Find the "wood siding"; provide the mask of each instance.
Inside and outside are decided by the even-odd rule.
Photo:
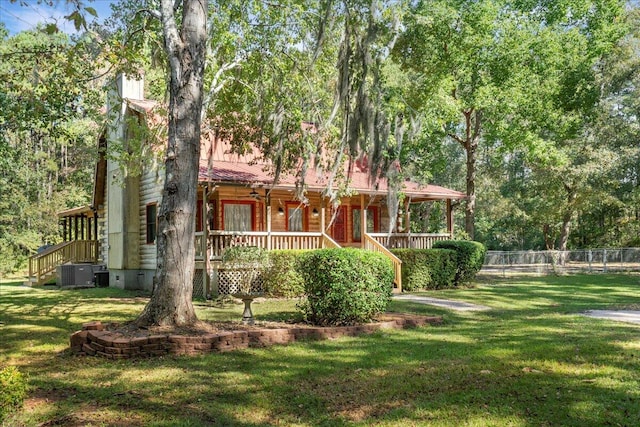
[[[157,252],[155,243],[147,244],[146,215],[146,206],[155,202],[159,209],[162,198],[162,193],[164,182],[164,169],[160,167],[152,167],[143,174],[140,181],[140,197],[139,204],[140,226],[140,239],[139,243],[140,247],[140,269],[156,270],[157,261]]]

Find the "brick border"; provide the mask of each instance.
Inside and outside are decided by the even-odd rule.
[[[70,338],[70,349],[76,355],[98,356],[111,359],[121,359],[155,357],[169,355],[198,355],[231,351],[253,347],[265,347],[278,344],[284,345],[301,340],[323,340],[371,333],[383,329],[398,329],[423,326],[429,324],[442,324],[442,316],[424,316],[394,313],[386,315],[390,320],[354,326],[330,327],[310,327],[225,331],[209,334],[191,336],[167,334],[141,337],[125,338],[113,332],[106,330],[106,326],[99,321],[82,324],[82,330],[72,334]]]

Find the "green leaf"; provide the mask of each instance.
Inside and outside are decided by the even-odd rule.
[[[86,7],[84,8],[86,12],[95,17],[98,17],[98,14],[96,10],[92,7]]]

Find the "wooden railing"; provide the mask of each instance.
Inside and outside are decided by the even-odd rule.
[[[340,248],[341,246],[334,240],[328,235],[324,233],[322,233],[322,248]]]
[[[394,273],[394,287],[393,291],[396,293],[402,292],[402,270],[401,272],[402,261],[396,256],[392,253],[379,242],[372,237],[368,234],[365,234],[363,242],[364,242],[363,248],[367,250],[378,252],[383,254],[391,260],[393,265]]]
[[[208,239],[209,255],[212,259],[219,259],[226,248],[237,246],[257,246],[267,250],[290,249],[316,249],[326,247],[340,247],[337,243],[324,233],[316,232],[244,232],[222,231],[210,231]],[[196,233],[195,239],[196,251],[196,259],[200,260],[204,259],[205,251],[203,233]]]
[[[94,240],[78,240],[61,243],[48,248],[42,252],[29,258],[29,280],[34,284],[38,285],[43,284],[56,269],[60,265],[67,263],[93,263],[97,262],[98,256],[98,241]]]
[[[451,235],[448,233],[440,233],[436,234],[428,233],[394,233],[390,234],[384,233],[370,233],[369,235],[379,243],[388,248],[395,248],[431,249],[435,241],[447,240],[451,239]]]

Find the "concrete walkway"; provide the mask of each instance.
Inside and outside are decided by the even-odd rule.
[[[458,311],[481,311],[490,310],[491,307],[459,301],[441,299],[428,297],[409,294],[404,294],[400,295],[394,295],[393,298],[395,300],[415,302],[416,303],[430,305],[453,310]]]
[[[622,310],[590,310],[583,313],[582,314],[589,317],[624,322],[640,324],[640,311]]]

